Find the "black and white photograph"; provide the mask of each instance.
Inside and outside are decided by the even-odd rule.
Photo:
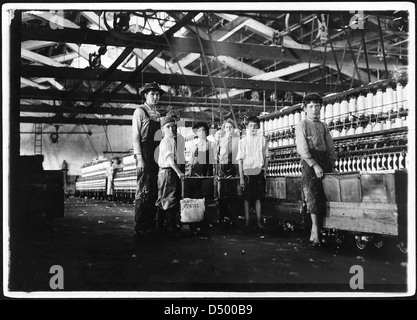
[[[407,299],[415,296],[416,282],[415,223],[415,3],[408,2],[177,2],[53,3],[7,3],[2,6],[2,229],[3,299],[124,299],[169,299],[153,315],[209,316],[214,315],[258,315],[261,311],[250,299],[266,300],[283,298],[316,299],[360,298]],[[193,308],[180,299],[201,299]],[[220,303],[221,299],[238,299]]]

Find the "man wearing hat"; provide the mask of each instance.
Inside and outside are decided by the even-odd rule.
[[[151,235],[155,226],[156,209],[155,204],[157,197],[157,184],[158,166],[154,155],[159,143],[158,139],[154,139],[155,135],[160,128],[160,115],[156,108],[159,101],[160,97],[164,92],[157,83],[153,82],[144,85],[139,92],[145,98],[145,103],[137,108],[134,112],[132,122],[132,126],[133,150],[136,161],[137,175],[137,186],[134,204],[135,204],[134,229],[137,235]]]
[[[162,132],[164,136],[161,141],[159,147],[158,164],[159,168],[158,177],[158,198],[155,204],[157,207],[157,233],[164,233],[164,222],[166,221],[168,228],[168,234],[173,236],[176,231],[177,221],[177,215],[179,211],[180,197],[180,179],[186,177],[177,164],[177,143],[175,139],[176,131],[177,129],[175,119],[169,116],[165,116],[161,121]]]

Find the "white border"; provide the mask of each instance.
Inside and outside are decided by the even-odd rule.
[[[415,223],[415,171],[409,170],[408,196],[409,200],[408,221],[408,244],[413,244],[408,249],[408,262],[407,266],[408,282],[408,291],[404,293],[321,292],[279,292],[275,293],[239,292],[156,292],[152,291],[140,292],[85,292],[81,291],[63,292],[21,292],[9,291],[8,287],[9,265],[9,235],[8,224],[9,202],[8,182],[10,178],[8,169],[9,157],[8,151],[10,147],[8,127],[10,119],[9,109],[10,99],[9,92],[3,88],[3,99],[2,103],[3,121],[3,251],[3,288],[5,296],[13,298],[131,298],[205,298],[210,297],[273,298],[277,297],[296,298],[312,297],[317,298],[330,297],[334,298],[349,297],[373,297],[377,298],[400,297],[407,297],[415,294],[416,286],[416,254],[414,245],[416,240]],[[218,3],[198,2],[154,3],[117,3],[117,9],[122,10],[163,10],[203,11],[207,10],[228,11],[232,13],[238,7],[240,12],[245,10],[256,11],[268,11],[272,10],[287,11],[319,11],[323,10],[332,11],[368,10],[373,11],[396,10],[406,10],[410,12],[409,18],[409,57],[415,57],[415,5],[411,2],[287,2],[224,2]],[[10,13],[14,10],[49,10],[53,9],[76,10],[92,10],[92,5],[98,9],[114,10],[114,3],[18,3],[12,4],[8,3],[2,6],[2,46],[3,84],[7,84],[10,71],[9,61],[10,51],[8,45],[10,39],[9,32]],[[415,134],[414,121],[409,120],[409,153],[410,169],[415,167]],[[410,118],[415,121],[415,85],[410,85],[408,92]],[[415,84],[415,59],[410,58],[408,78],[410,84]]]

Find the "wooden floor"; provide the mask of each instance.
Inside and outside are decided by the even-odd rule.
[[[109,203],[105,201],[80,198],[66,198],[65,203],[65,217],[54,220],[50,230],[39,230],[15,247],[12,252],[9,286],[10,292],[25,293],[68,294],[85,293],[130,296],[224,296],[255,295],[278,296],[304,295],[331,296],[333,292],[351,295],[369,292],[396,294],[402,295],[407,289],[407,254],[401,253],[396,247],[396,243],[387,239],[383,247],[378,249],[371,244],[363,250],[359,250],[354,243],[348,240],[340,246],[330,240],[321,247],[315,248],[308,246],[308,230],[283,231],[267,225],[267,230],[244,232],[239,227],[232,230],[225,230],[215,225],[205,235],[193,235],[185,225],[178,236],[174,238],[152,236],[148,238],[138,239],[133,234],[133,205],[119,202]],[[51,277],[50,268],[55,265],[62,266],[64,274],[64,290],[52,290],[50,286]],[[351,284],[358,266],[363,270],[363,289],[352,289]]]

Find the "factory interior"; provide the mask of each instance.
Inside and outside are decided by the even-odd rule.
[[[415,291],[415,173],[408,168],[415,168],[415,110],[413,106],[415,99],[415,6],[405,2],[395,8],[386,3],[371,3],[357,8],[319,3],[284,5],[272,2],[208,4],[190,2],[179,4],[159,3],[103,5],[89,5],[11,4],[3,7],[3,76],[3,294],[10,299],[19,298],[127,297],[176,299],[217,297],[264,298],[294,297],[377,296],[407,297]],[[182,185],[182,199],[189,192],[205,200],[204,223],[178,223],[177,237],[151,236],[137,237],[134,229],[135,197],[138,175],[132,141],[132,119],[135,110],[145,102],[140,89],[155,81],[163,91],[156,109],[163,118],[174,110],[179,116],[178,132],[185,140],[184,159],[188,160],[197,136],[192,127],[201,121],[211,128],[207,140],[215,142],[215,132],[228,118],[236,124],[236,133],[244,133],[251,117],[256,115],[260,122],[257,134],[264,137],[268,148],[265,191],[262,201],[262,228],[256,228],[256,209],[250,209],[249,223],[254,227],[245,227],[245,209],[238,178],[209,175],[186,189],[187,177]],[[303,175],[296,144],[295,129],[306,117],[302,99],[309,93],[318,93],[323,101],[319,119],[329,128],[336,154],[334,173],[325,174],[323,181],[327,201],[321,231],[322,246],[313,248],[308,242],[311,224],[301,186]],[[121,166],[113,175],[111,197],[108,192],[108,171],[115,158]],[[235,220],[220,215],[220,203],[225,203]]]

